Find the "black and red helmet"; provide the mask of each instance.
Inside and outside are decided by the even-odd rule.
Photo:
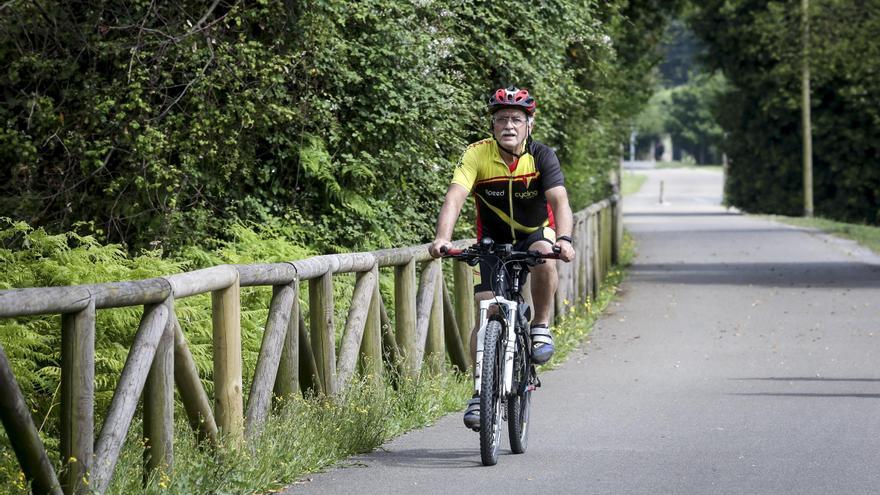
[[[488,111],[493,114],[497,111],[503,108],[511,108],[520,109],[526,112],[530,116],[534,115],[536,107],[536,101],[529,93],[527,89],[521,89],[511,86],[506,89],[502,88],[497,89],[490,98],[488,104]]]

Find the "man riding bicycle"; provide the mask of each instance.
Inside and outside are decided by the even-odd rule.
[[[488,110],[492,118],[492,137],[473,143],[468,146],[455,170],[437,221],[435,239],[429,249],[432,256],[440,258],[443,248],[450,248],[453,229],[467,196],[473,193],[477,215],[477,238],[490,237],[496,242],[513,244],[515,250],[533,250],[548,254],[558,247],[560,259],[569,262],[575,257],[570,238],[573,218],[559,161],[554,151],[545,145],[533,140],[531,136],[535,120],[536,101],[526,89],[511,87],[498,89],[489,99]],[[555,260],[531,267],[534,316],[531,323],[532,360],[538,364],[547,363],[554,351],[553,340],[548,326],[558,281]],[[474,288],[477,309],[480,302],[495,297],[490,284],[497,266],[480,261],[480,280]],[[464,421],[469,428],[479,428],[479,398],[468,400]],[[475,362],[477,328],[473,328],[470,340],[471,361]]]

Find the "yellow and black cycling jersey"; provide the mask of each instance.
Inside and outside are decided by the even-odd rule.
[[[474,195],[477,214],[477,238],[492,237],[496,242],[511,243],[522,240],[539,230],[549,227],[555,230],[553,214],[544,192],[552,188],[565,185],[558,157],[550,147],[534,141],[530,142],[527,153],[523,155],[510,167],[502,160],[496,140],[489,138],[468,146],[454,172],[452,183],[462,185]]]

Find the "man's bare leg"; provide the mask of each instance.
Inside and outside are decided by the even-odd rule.
[[[530,268],[530,273],[532,277],[531,285],[532,297],[534,308],[534,316],[532,320],[532,325],[543,324],[549,324],[549,320],[553,305],[558,282],[558,278],[556,266],[556,260],[548,259],[544,264],[540,264]],[[532,244],[528,249],[538,251],[544,254],[552,253],[552,245],[545,241],[539,241]]]
[[[531,325],[530,332],[532,339],[532,358],[536,364],[544,364],[551,358],[555,350],[549,328],[549,322],[554,302],[558,281],[556,266],[556,260],[546,260],[546,262],[535,266],[530,269],[533,276],[531,284],[532,296],[535,312]],[[546,254],[552,253],[552,245],[544,240],[531,244],[530,249]]]

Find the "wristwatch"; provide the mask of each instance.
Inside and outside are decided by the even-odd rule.
[[[570,244],[573,244],[572,239],[570,236],[564,235],[563,236],[559,236],[557,237],[557,241],[566,241]]]

